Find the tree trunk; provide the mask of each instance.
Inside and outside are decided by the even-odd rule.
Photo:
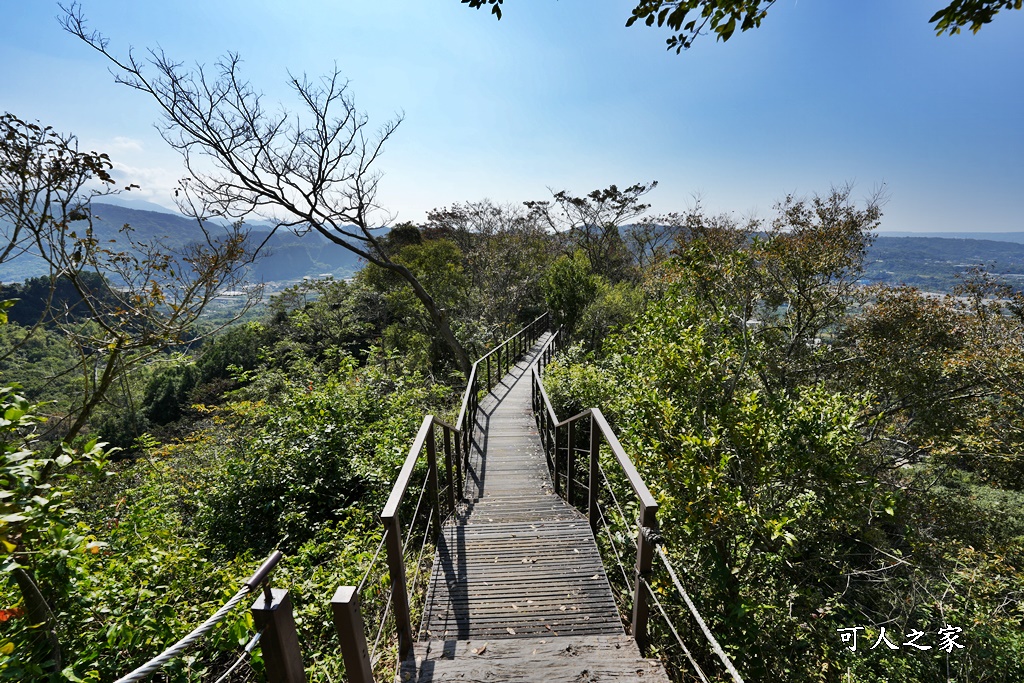
[[[42,624],[41,633],[46,635],[49,647],[49,667],[44,662],[44,669],[55,671],[62,671],[62,656],[60,644],[56,629],[56,624],[51,610],[33,577],[28,570],[19,567],[12,572],[23,598],[26,609],[27,617],[32,624]]]
[[[437,332],[453,353],[461,370],[468,379],[472,365],[467,352],[455,336],[450,327],[447,313],[438,307],[433,297],[429,294],[411,271],[403,265],[389,261],[382,261],[378,264],[399,274],[409,283],[417,297],[424,306]]]

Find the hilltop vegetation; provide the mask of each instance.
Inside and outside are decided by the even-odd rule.
[[[859,287],[878,208],[852,206],[844,193],[781,204],[769,230],[698,212],[651,221],[660,226],[658,247],[606,220],[579,231],[553,203],[533,203],[530,211],[480,201],[434,211],[426,224],[392,229],[384,247],[428,288],[474,357],[544,310],[550,310],[574,343],[549,370],[547,384],[561,414],[601,406],[659,499],[665,546],[710,625],[750,681],[777,674],[794,681],[881,680],[930,681],[946,676],[997,681],[1024,677],[1021,592],[1024,543],[1021,378],[1024,374],[1024,299],[980,274],[960,282],[959,299],[928,298],[912,288]],[[291,590],[310,679],[337,681],[344,675],[326,602],[337,585],[357,583],[381,537],[376,517],[423,413],[452,416],[463,380],[457,361],[406,284],[389,271],[369,264],[350,282],[306,282],[271,298],[266,316],[140,363],[93,411],[81,438],[53,450],[80,380],[60,370],[75,359],[58,328],[43,325],[19,345],[26,329],[12,321],[3,326],[4,376],[25,385],[3,393],[6,573],[18,564],[30,568],[52,614],[52,632],[32,627],[16,580],[0,588],[0,679],[106,680],[127,672],[213,611],[271,548],[288,555],[274,582]],[[213,680],[252,632],[249,616],[239,613],[186,661],[166,669],[168,680]],[[932,635],[946,625],[963,629],[955,653],[916,650],[848,652],[836,629],[862,626],[861,638],[874,643],[882,627],[901,646],[913,628]],[[600,216],[606,193],[577,198]],[[614,256],[595,264],[587,252]]]

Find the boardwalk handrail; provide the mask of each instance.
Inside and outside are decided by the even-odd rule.
[[[410,593],[407,581],[401,510],[423,452],[427,454],[425,491],[429,490],[431,512],[427,519],[423,540],[430,534],[431,518],[439,531],[443,518],[452,514],[463,497],[462,485],[466,462],[474,439],[481,391],[490,391],[494,383],[508,372],[516,359],[530,349],[546,328],[548,315],[544,313],[476,361],[471,367],[455,424],[450,424],[432,415],[425,415],[381,514],[390,583],[390,604],[393,608],[400,660],[406,659],[412,653],[413,641]],[[373,664],[370,660],[359,609],[361,587],[342,586],[338,589],[331,603],[350,682],[357,683],[372,681]],[[439,471],[437,459],[437,429],[443,432],[444,469]],[[410,532],[418,517],[414,512],[408,523]],[[441,486],[439,475],[443,476],[445,485]],[[442,497],[446,503],[445,510],[441,507]]]
[[[649,583],[655,551],[663,562],[673,583],[712,649],[735,682],[743,683],[743,679],[709,629],[681,584],[663,549],[658,546],[661,540],[657,524],[657,503],[601,411],[594,406],[566,419],[559,420],[541,380],[542,370],[553,357],[559,341],[559,335],[556,331],[541,349],[531,371],[531,388],[534,412],[552,476],[555,493],[563,495],[570,504],[574,502],[576,462],[575,433],[577,426],[589,421],[590,448],[584,451],[589,457],[589,480],[587,484],[587,515],[595,537],[603,515],[598,504],[598,480],[603,474],[599,459],[600,441],[603,437],[639,503],[636,556],[633,586],[633,603],[631,619],[631,632],[641,650],[646,650],[648,642],[649,599],[653,600],[677,638],[678,634],[665,613]],[[564,433],[566,445],[565,488],[562,492],[559,466],[559,444]],[[680,639],[680,644],[695,667],[695,662]]]

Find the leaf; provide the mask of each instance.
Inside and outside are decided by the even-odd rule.
[[[471,652],[475,655],[482,655],[486,651],[488,644],[486,641],[483,645],[478,648],[474,648]]]
[[[516,635],[516,631],[513,628],[509,627],[505,630],[511,635]]]

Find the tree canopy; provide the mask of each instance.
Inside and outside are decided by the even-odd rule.
[[[776,0],[641,0],[632,11],[625,25],[630,27],[640,19],[648,26],[669,27],[674,33],[667,41],[668,49],[675,49],[677,53],[690,47],[695,39],[703,33],[713,32],[719,40],[727,41],[739,28],[740,32],[759,27]],[[984,25],[991,22],[1000,10],[1021,9],[1024,0],[952,0],[949,4],[935,12],[929,20],[938,35],[954,35],[969,27],[974,34]],[[475,9],[490,5],[492,13],[500,20],[502,0],[460,0]]]

